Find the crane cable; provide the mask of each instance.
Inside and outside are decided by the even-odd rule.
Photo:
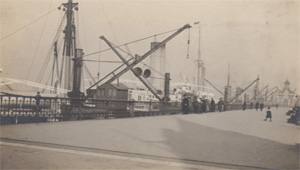
[[[110,42],[112,45],[119,49],[123,52],[127,54],[133,58],[134,58],[132,54],[127,52],[121,48],[117,46]],[[163,74],[156,70],[152,67],[148,65],[141,61],[140,63],[143,64],[143,65],[148,67],[155,71],[162,76],[163,76]]]
[[[188,33],[187,47],[187,59],[189,59],[189,55],[190,41],[190,27]]]

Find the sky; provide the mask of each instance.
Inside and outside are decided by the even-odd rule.
[[[104,41],[100,41],[99,36],[103,35],[110,41],[117,45],[123,44],[146,37],[152,37],[144,41],[128,45],[128,49],[134,54],[142,55],[149,50],[151,41],[161,41],[171,33],[153,37],[155,35],[172,30],[178,29],[188,23],[193,27],[182,32],[166,44],[166,71],[171,73],[171,79],[175,82],[193,82],[196,75],[196,66],[195,62],[198,58],[199,38],[199,25],[194,25],[194,22],[200,21],[200,45],[201,57],[206,68],[206,78],[221,90],[227,83],[228,69],[230,64],[230,84],[234,87],[240,86],[244,88],[259,76],[260,80],[259,84],[261,89],[268,84],[269,88],[277,86],[281,89],[286,78],[290,81],[292,89],[297,89],[297,93],[300,94],[300,85],[299,16],[299,1],[277,0],[226,0],[222,1],[214,0],[156,0],[152,1],[148,0],[73,0],[79,3],[79,10],[75,12],[77,26],[78,40],[78,46],[83,49],[85,54],[90,54],[108,48]],[[1,76],[12,78],[34,81],[40,71],[54,38],[64,11],[56,10],[60,4],[66,2],[61,0],[0,0],[1,12],[1,49],[0,68],[4,69]],[[120,64],[107,63],[85,62],[94,77],[100,71],[100,76],[104,76]],[[85,60],[99,60],[99,56],[103,61],[121,61],[114,53],[110,52],[86,56]],[[129,79],[134,76],[128,73],[123,77]],[[190,38],[190,46],[186,44]],[[52,62],[48,66],[50,71]]]

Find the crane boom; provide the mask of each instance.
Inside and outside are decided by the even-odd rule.
[[[244,89],[236,96],[227,103],[230,103],[234,100],[245,91],[250,87],[256,82],[260,79],[258,78],[255,80],[248,86]]]
[[[277,89],[277,86],[276,86],[273,88],[268,92],[271,94],[267,95],[267,98],[273,94],[275,93],[273,92],[277,92],[272,90]],[[273,91],[272,93],[269,92]]]
[[[176,36],[183,31],[188,28],[190,28],[192,27],[188,24],[185,25],[174,33],[168,37],[163,41],[154,47],[143,55],[142,56],[136,55],[136,60],[134,61],[121,71],[118,73],[114,75],[114,76],[104,83],[105,84],[109,84],[111,83],[132,68],[154,52],[165,44]],[[99,83],[101,82],[99,81],[95,83],[95,84],[88,88],[88,90],[90,89]]]
[[[158,100],[162,101],[162,98],[157,94],[157,90],[142,77],[135,72],[133,68],[130,69],[137,78],[145,85]],[[108,45],[117,55],[128,67],[129,65],[128,61],[126,61],[126,60],[113,46],[104,36],[101,36],[100,38],[105,41]]]
[[[203,79],[207,82],[215,89],[221,94],[224,96],[224,94],[217,88],[211,83],[206,79]]]
[[[262,90],[258,92],[257,96],[259,96],[268,86],[269,85],[265,86]]]

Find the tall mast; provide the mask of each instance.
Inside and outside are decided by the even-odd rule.
[[[224,98],[225,102],[227,102],[230,97],[231,90],[230,81],[230,63],[228,66],[228,72],[227,85],[226,84],[225,89]]]
[[[64,85],[64,89],[71,90],[72,80],[72,68],[71,64],[72,56],[74,56],[74,51],[76,48],[76,40],[75,33],[76,33],[74,20],[73,9],[78,10],[77,5],[78,7],[78,3],[73,3],[72,0],[68,0],[68,3],[63,3],[64,9],[65,10],[66,10],[67,21],[66,26],[64,32],[65,36],[64,41],[64,54],[66,58],[65,59],[65,64]]]
[[[200,51],[201,47],[200,49],[201,44],[200,46],[201,38],[201,32],[200,21],[196,22],[195,21],[194,25],[199,25],[199,31],[198,35],[199,33],[198,42],[198,59],[196,60],[197,62],[197,88],[198,86],[197,90],[203,90],[199,87],[202,86],[203,86],[204,79],[203,75],[204,77],[203,73],[201,76],[201,69],[203,65],[203,61],[201,59],[201,49]]]
[[[228,69],[228,74],[227,85],[229,88],[230,84],[230,64],[229,62]]]

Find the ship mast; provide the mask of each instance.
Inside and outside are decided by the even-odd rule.
[[[78,3],[73,3],[72,0],[68,0],[68,3],[63,3],[64,8],[67,18],[67,23],[64,32],[65,36],[64,40],[64,44],[63,55],[65,55],[65,67],[64,72],[65,70],[64,79],[64,89],[71,90],[72,80],[72,66],[71,64],[72,60],[72,56],[74,56],[74,51],[76,48],[76,32],[74,20],[73,9],[78,10]]]
[[[201,45],[200,43],[201,41],[201,32],[200,21],[196,22],[195,21],[194,25],[199,25],[199,31],[198,35],[199,33],[198,42],[198,59],[196,60],[197,64],[197,91],[202,90],[200,91],[204,91],[205,90],[204,86],[205,80],[204,82],[205,78],[205,69],[203,60],[201,58],[201,47],[200,49]]]

